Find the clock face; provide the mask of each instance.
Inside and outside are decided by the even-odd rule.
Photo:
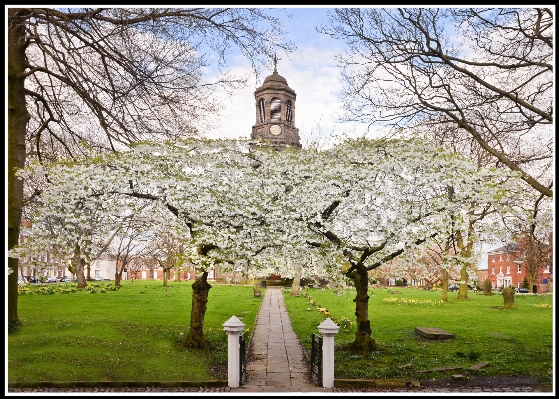
[[[281,127],[278,125],[272,125],[270,128],[270,133],[276,136],[280,134],[281,132]]]

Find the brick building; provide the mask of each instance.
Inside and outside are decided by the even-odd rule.
[[[493,289],[497,290],[501,288],[510,286],[518,288],[522,286],[525,278],[530,282],[530,276],[525,265],[525,252],[521,245],[517,243],[509,243],[505,245],[488,252],[487,263],[487,277],[491,282]],[[544,264],[537,268],[537,271],[532,292],[537,293],[541,293],[550,292],[552,281],[552,269],[550,264]]]

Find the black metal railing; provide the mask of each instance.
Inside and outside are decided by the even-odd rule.
[[[239,385],[243,385],[244,380],[245,382],[246,372],[246,345],[245,336],[244,332],[239,335],[239,346],[240,350],[239,352],[240,366],[239,368],[240,372]]]
[[[322,352],[323,338],[317,334],[313,333],[312,337],[311,354],[311,381],[315,382],[317,386],[322,387]]]

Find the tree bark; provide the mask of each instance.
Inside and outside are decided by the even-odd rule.
[[[300,286],[301,275],[300,273],[296,273],[293,279],[293,282],[291,287],[290,296],[299,296],[300,294],[301,287]]]
[[[458,293],[457,299],[468,299],[468,284],[469,278],[468,273],[466,268],[467,266],[466,264],[461,270],[461,276],[460,280],[461,282]]]
[[[181,271],[181,267],[175,267],[174,281],[176,282],[180,282],[181,280],[180,275]]]
[[[26,155],[25,141],[27,126],[30,116],[26,107],[25,88],[26,43],[25,38],[25,11],[17,8],[8,8],[8,15],[8,158],[8,250],[13,248],[18,244],[19,239],[23,200],[23,180],[16,179],[15,172],[24,167]],[[9,257],[8,266],[12,273],[8,275],[8,298],[7,321],[9,325],[20,326],[18,314],[18,285],[17,281],[18,259]]]
[[[87,281],[85,277],[84,271],[85,267],[85,260],[81,258],[81,250],[77,243],[74,251],[74,255],[72,263],[73,263],[76,274],[78,280],[77,288],[85,288],[87,285]]]
[[[368,312],[368,301],[370,297],[368,295],[368,278],[367,269],[362,265],[357,265],[352,272],[347,275],[353,280],[356,288],[356,296],[354,300],[356,307],[355,316],[356,314],[357,329],[355,339],[349,346],[351,350],[362,353],[367,353],[376,349],[376,343],[371,337],[372,331],[370,327],[370,322]]]
[[[473,241],[471,238],[473,235],[473,226],[474,222],[471,220],[467,231],[468,243],[464,246],[464,239],[461,233],[457,231],[457,243],[460,250],[461,256],[468,258],[471,256],[473,248]],[[468,288],[469,276],[467,270],[470,265],[469,263],[464,265],[461,271],[461,282],[458,293],[457,299],[468,299]]]
[[[446,303],[447,301],[448,303],[448,271],[447,269],[443,269],[442,274],[442,302]]]
[[[189,332],[184,341],[184,346],[188,348],[204,349],[207,348],[207,343],[204,337],[204,319],[207,306],[209,290],[213,287],[207,282],[208,271],[204,271],[201,276],[192,285],[193,294],[192,299],[191,319],[190,322]]]

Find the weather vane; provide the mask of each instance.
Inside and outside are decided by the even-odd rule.
[[[277,72],[277,63],[278,59],[276,54],[275,52],[273,60],[274,64],[274,72]]]

